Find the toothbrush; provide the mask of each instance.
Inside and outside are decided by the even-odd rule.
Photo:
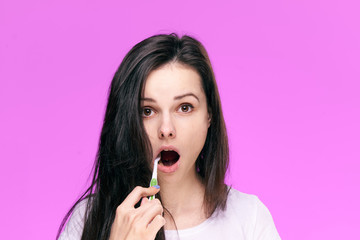
[[[154,160],[154,166],[152,176],[152,178],[150,182],[150,187],[152,187],[158,185],[157,178],[157,171],[158,163],[160,159],[160,157],[159,157]],[[155,195],[151,196],[150,196],[149,200],[151,200],[155,199]]]

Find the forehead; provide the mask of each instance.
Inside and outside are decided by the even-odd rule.
[[[200,75],[191,67],[182,64],[176,63],[169,63],[151,72],[146,80],[144,90],[144,97],[148,97],[148,95],[153,95],[157,93],[157,92],[161,93],[165,92],[175,94],[182,94],[187,91],[191,91],[195,93],[199,94],[203,93],[202,82]]]

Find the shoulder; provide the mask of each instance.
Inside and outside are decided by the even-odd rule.
[[[244,223],[248,226],[252,226],[253,231],[255,239],[280,239],[278,234],[272,217],[270,212],[263,202],[261,202],[257,196],[250,194],[243,193],[235,189],[231,188],[229,191],[227,203],[226,214],[234,219],[238,219],[237,221]]]
[[[230,188],[227,200],[225,213],[231,216],[246,222],[248,223],[250,222],[255,224],[257,212],[259,208],[262,208],[262,203],[257,196],[254,195],[241,192],[233,188]]]
[[[59,240],[76,240],[81,239],[81,237],[84,225],[84,220],[88,199],[84,199],[76,205],[71,215],[71,216],[59,238]]]
[[[228,200],[229,201],[240,201],[245,204],[255,204],[259,201],[257,196],[254,195],[241,192],[231,187],[229,187]]]
[[[257,196],[251,194],[247,194],[239,191],[233,188],[230,188],[229,190],[227,202],[227,209],[231,209],[231,211],[239,211],[243,216],[246,212],[249,215],[253,215],[257,210],[257,208],[262,206],[263,204],[262,203]]]

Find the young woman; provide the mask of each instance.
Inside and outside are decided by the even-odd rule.
[[[241,239],[280,239],[269,211],[255,196],[241,193],[225,185],[224,179],[228,164],[228,141],[218,92],[212,68],[207,54],[201,43],[188,36],[179,37],[174,34],[153,36],[137,44],[125,57],[112,80],[104,122],[101,135],[92,184],[70,210],[59,229],[60,239],[110,239],[114,240],[135,239]],[[158,168],[158,186],[149,187],[154,158],[161,157]],[[147,198],[155,193],[157,198],[153,201]],[[70,215],[70,219],[62,233],[61,232]]]

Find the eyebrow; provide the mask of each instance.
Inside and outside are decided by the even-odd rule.
[[[178,100],[188,96],[191,96],[197,99],[198,102],[200,102],[199,98],[194,94],[192,93],[187,93],[182,95],[176,96],[175,95],[174,100]],[[150,98],[141,98],[141,101],[145,101],[156,102],[154,99]]]
[[[199,99],[195,94],[191,93],[187,93],[179,96],[176,96],[175,95],[174,100],[178,100],[188,96],[192,96],[198,100],[198,102],[200,102]]]

